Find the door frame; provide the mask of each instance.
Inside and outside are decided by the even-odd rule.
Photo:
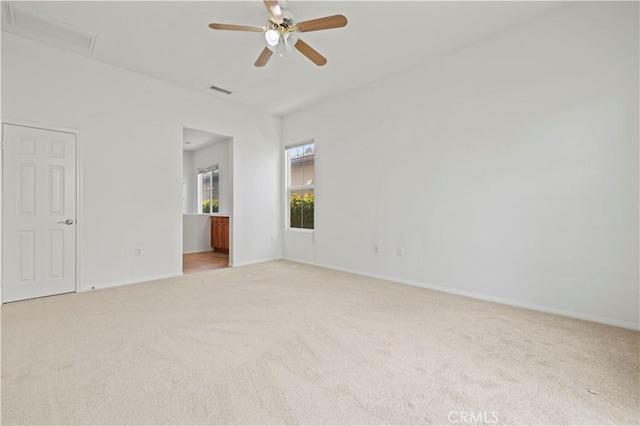
[[[76,129],[55,125],[32,121],[8,118],[2,118],[0,125],[0,135],[3,142],[4,138],[3,131],[5,124],[38,129],[48,131],[53,131],[67,133],[75,135],[76,154],[75,163],[75,175],[76,179],[75,192],[75,204],[76,208],[75,215],[76,224],[75,243],[75,294],[82,289],[81,262],[82,245],[80,236],[83,232],[83,212],[80,195],[82,191],[83,184],[82,179],[82,153],[79,138],[80,131]],[[3,167],[4,163],[3,150],[0,150],[0,193],[2,193],[0,200],[0,304],[4,304],[3,291],[3,278],[2,271],[3,267],[2,256],[4,249],[3,229],[4,223],[4,184],[3,180],[4,176],[4,171]]]
[[[235,187],[234,164],[234,137],[229,135],[228,146],[228,154],[229,168],[230,186],[229,201],[230,205],[229,216],[229,254],[228,267],[234,267],[234,235],[235,213]]]

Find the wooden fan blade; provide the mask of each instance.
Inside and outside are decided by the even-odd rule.
[[[306,43],[299,38],[295,45],[295,48],[314,63],[319,66],[323,66],[327,63],[327,59],[320,54]]]
[[[337,28],[346,26],[348,21],[346,17],[342,15],[334,15],[325,17],[301,22],[296,24],[297,28],[299,32],[306,32],[329,29],[333,28]]]
[[[211,29],[220,30],[242,31],[255,32],[262,32],[266,31],[266,28],[257,26],[226,24],[212,23],[208,25]]]
[[[271,50],[265,47],[258,58],[255,63],[254,62],[255,67],[263,67],[268,61],[269,60],[273,53]]]
[[[263,0],[268,12],[270,18],[273,22],[278,23],[282,23],[283,19],[282,12],[277,0]]]

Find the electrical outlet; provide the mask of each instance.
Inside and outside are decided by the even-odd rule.
[[[137,256],[141,256],[142,254],[142,249],[141,247],[137,247],[135,251],[135,255]]]
[[[378,253],[379,251],[379,249],[377,244],[373,244],[373,253]]]
[[[397,250],[397,256],[404,256],[404,249],[400,247],[398,247]]]

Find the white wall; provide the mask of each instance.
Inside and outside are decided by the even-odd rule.
[[[212,145],[193,152],[193,162],[191,171],[192,185],[189,190],[194,194],[193,201],[193,212],[197,212],[197,169],[206,167],[211,165],[218,164],[219,168],[219,214],[230,214],[230,190],[231,184],[230,179],[229,156],[229,142],[219,142]]]
[[[228,103],[219,95],[200,94],[8,34],[2,34],[2,118],[44,123],[79,130],[78,140],[81,170],[80,219],[79,223],[80,289],[97,288],[180,274],[182,249],[182,135],[184,126],[229,135],[234,137],[233,167],[235,190],[233,197],[233,260],[238,264],[280,257],[281,177],[281,122],[279,118]],[[135,257],[135,247],[143,247],[143,256]]]
[[[315,245],[311,233],[285,232],[284,257],[400,280],[405,282],[635,328],[639,324],[638,227],[638,3],[578,3],[513,30],[501,33],[436,60],[283,119],[283,145],[311,138],[316,140],[316,218]],[[405,249],[403,258],[396,255],[397,246]],[[372,244],[379,244],[379,254],[373,254]]]

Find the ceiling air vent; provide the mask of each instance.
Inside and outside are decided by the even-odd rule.
[[[90,33],[76,28],[62,22],[57,21],[50,18],[41,16],[11,4],[7,4],[8,20],[12,32],[62,47],[69,47],[88,51],[92,51],[95,43],[96,35]]]
[[[211,84],[210,89],[224,93],[228,95],[232,94],[232,92],[228,90],[212,85]]]

